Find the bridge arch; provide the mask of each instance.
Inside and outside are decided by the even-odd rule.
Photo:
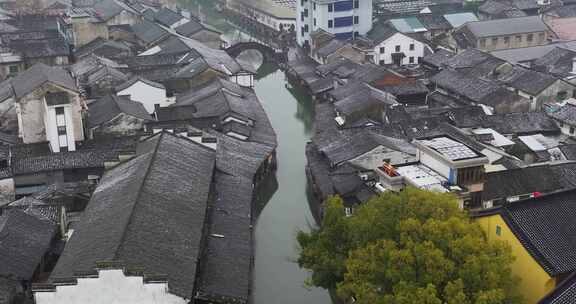
[[[247,50],[255,50],[259,52],[263,56],[264,62],[275,63],[284,63],[288,60],[284,51],[284,50],[275,49],[271,47],[258,42],[252,41],[247,42],[239,42],[225,49],[225,50],[231,57],[235,58],[239,56],[243,52]]]

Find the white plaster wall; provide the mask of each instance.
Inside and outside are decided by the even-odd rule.
[[[146,304],[185,304],[189,301],[169,293],[168,288],[166,283],[162,283],[144,284],[142,277],[126,277],[121,270],[100,270],[98,278],[78,278],[78,285],[56,286],[56,292],[35,292],[34,296],[37,304]]]
[[[251,74],[238,74],[230,77],[229,80],[236,83],[241,86],[246,87],[252,87],[253,85],[253,75]]]
[[[130,95],[132,100],[137,101],[143,104],[146,109],[150,114],[154,113],[154,104],[160,104],[162,107],[170,105],[169,104],[166,97],[166,93],[165,89],[158,88],[147,84],[141,81],[138,81],[131,86],[117,93],[118,96],[125,95]]]
[[[77,137],[75,133],[75,129],[73,123],[73,111],[72,107],[68,106],[64,107],[64,111],[66,122],[66,130],[68,149],[70,151],[75,151],[75,141]]]
[[[13,178],[8,178],[0,180],[0,203],[5,203],[13,201],[15,198],[15,186]]]
[[[107,24],[108,26],[115,25],[121,25],[125,24],[132,25],[136,24],[138,20],[138,17],[132,13],[125,10],[123,10],[123,11],[108,21],[107,20]]]
[[[359,9],[355,9],[355,15],[359,15],[359,25],[355,25],[358,27],[358,31],[360,35],[364,35],[372,29],[373,21],[372,23],[373,7],[373,0],[360,0],[359,5]]]
[[[421,163],[428,167],[432,169],[444,177],[448,179],[449,179],[450,173],[450,167],[445,164],[444,163],[421,151],[419,151],[419,158]]]
[[[380,60],[384,60],[384,64],[393,64],[392,57],[392,53],[396,53],[395,48],[398,45],[402,46],[400,52],[403,52],[406,56],[402,61],[403,65],[409,64],[409,57],[414,57],[414,64],[418,64],[418,58],[424,56],[425,44],[422,43],[407,36],[397,33],[388,39],[382,42],[374,48],[375,56],[374,55],[375,64],[379,64]],[[385,48],[385,53],[381,54],[380,50],[381,46]],[[412,43],[414,44],[414,50],[411,52],[409,48]]]
[[[576,126],[574,126],[575,130],[575,133],[570,133],[570,129],[572,126],[568,124],[565,123],[563,124],[557,122],[557,123],[560,127],[562,133],[571,136],[575,136],[576,134]]]
[[[45,127],[47,131],[47,140],[49,141],[51,149],[54,152],[60,152],[59,143],[58,141],[57,126],[55,108],[53,107],[48,107],[45,116]]]

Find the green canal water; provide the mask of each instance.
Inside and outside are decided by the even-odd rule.
[[[278,166],[276,181],[271,181],[269,187],[271,196],[260,212],[255,228],[255,251],[253,293],[253,304],[327,304],[331,302],[327,291],[320,289],[311,289],[303,285],[309,273],[300,269],[295,261],[298,253],[296,234],[298,230],[307,230],[315,224],[310,209],[306,193],[305,156],[305,146],[311,136],[313,115],[313,103],[302,91],[288,88],[284,73],[265,64],[259,70],[259,76],[254,89],[263,105],[277,134],[278,142],[277,154]]]

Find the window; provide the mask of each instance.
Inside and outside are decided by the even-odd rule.
[[[317,21],[315,17],[313,20],[314,27],[315,26],[317,25]]]
[[[492,38],[491,41],[492,45],[497,45],[498,43],[498,38],[496,37],[494,38]]]
[[[502,232],[502,230],[500,226],[498,224],[496,227],[496,235],[501,236]]]
[[[355,31],[353,37],[354,38],[358,37],[359,36],[359,32],[357,31]]]
[[[415,49],[415,45],[413,43],[409,45],[409,50],[412,51]]]
[[[522,36],[521,35],[517,35],[515,36],[516,42],[522,42]]]
[[[380,60],[379,63],[379,65],[384,65],[385,63],[385,61],[384,60]]]
[[[67,139],[66,135],[59,135],[59,145],[60,147],[64,147],[68,146]]]
[[[380,51],[379,49],[380,53],[380,54],[384,54],[385,52],[385,47],[380,47]]]
[[[64,115],[64,107],[59,107],[55,108],[55,111],[56,115]]]
[[[352,208],[349,207],[345,207],[345,213],[346,217],[348,217],[352,216],[353,212]]]
[[[316,3],[314,3],[313,6],[313,10],[316,10]]]
[[[482,40],[481,38],[479,42],[480,46],[480,47],[484,48],[486,45],[486,39],[482,38]]]
[[[328,12],[333,12],[333,4],[328,4]]]
[[[538,36],[539,41],[542,42],[545,40],[545,33],[541,32],[543,33],[539,33]]]
[[[409,58],[409,63],[412,64],[414,63],[414,58],[415,57],[411,56]]]
[[[306,23],[306,25],[304,25],[304,32],[308,32],[309,31],[309,27]]]
[[[9,68],[9,74],[17,74],[19,71],[19,67],[16,65],[10,65]]]
[[[354,24],[359,24],[359,16],[354,16]]]
[[[557,93],[557,100],[561,101],[565,100],[568,96],[568,93],[565,91],[561,91]]]
[[[308,17],[308,9],[304,9],[303,14],[304,12],[304,17]]]
[[[58,135],[66,135],[66,126],[59,126],[58,125],[57,130]]]
[[[569,129],[569,133],[572,134],[574,134],[575,129],[572,125]]]
[[[401,46],[400,45],[396,45],[395,48],[395,52],[400,52],[401,50]]]
[[[301,36],[304,36],[304,27],[301,27]]]
[[[354,3],[354,8],[357,9],[359,8],[359,0],[355,0]]]
[[[333,28],[333,20],[328,20],[328,26],[329,28]]]
[[[503,40],[504,38],[504,43],[507,44],[510,42],[510,37],[504,37]]]
[[[528,34],[527,36],[527,40],[528,42],[532,42],[533,40],[533,34]]]

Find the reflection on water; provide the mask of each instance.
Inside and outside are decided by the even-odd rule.
[[[254,217],[258,218],[261,212],[265,207],[266,205],[271,199],[278,189],[278,181],[275,173],[264,180],[259,185],[255,195],[255,202],[254,204],[255,208],[255,212]]]
[[[255,76],[255,80],[259,80],[268,76],[269,75],[278,71],[278,67],[277,64],[268,62],[264,62],[259,68],[257,71],[257,75]]]
[[[297,110],[295,114],[296,118],[301,121],[304,125],[305,131],[305,136],[310,137],[313,131],[314,109],[314,103],[304,89],[298,86],[293,86],[288,83],[286,85],[287,89],[296,100],[297,102]]]

